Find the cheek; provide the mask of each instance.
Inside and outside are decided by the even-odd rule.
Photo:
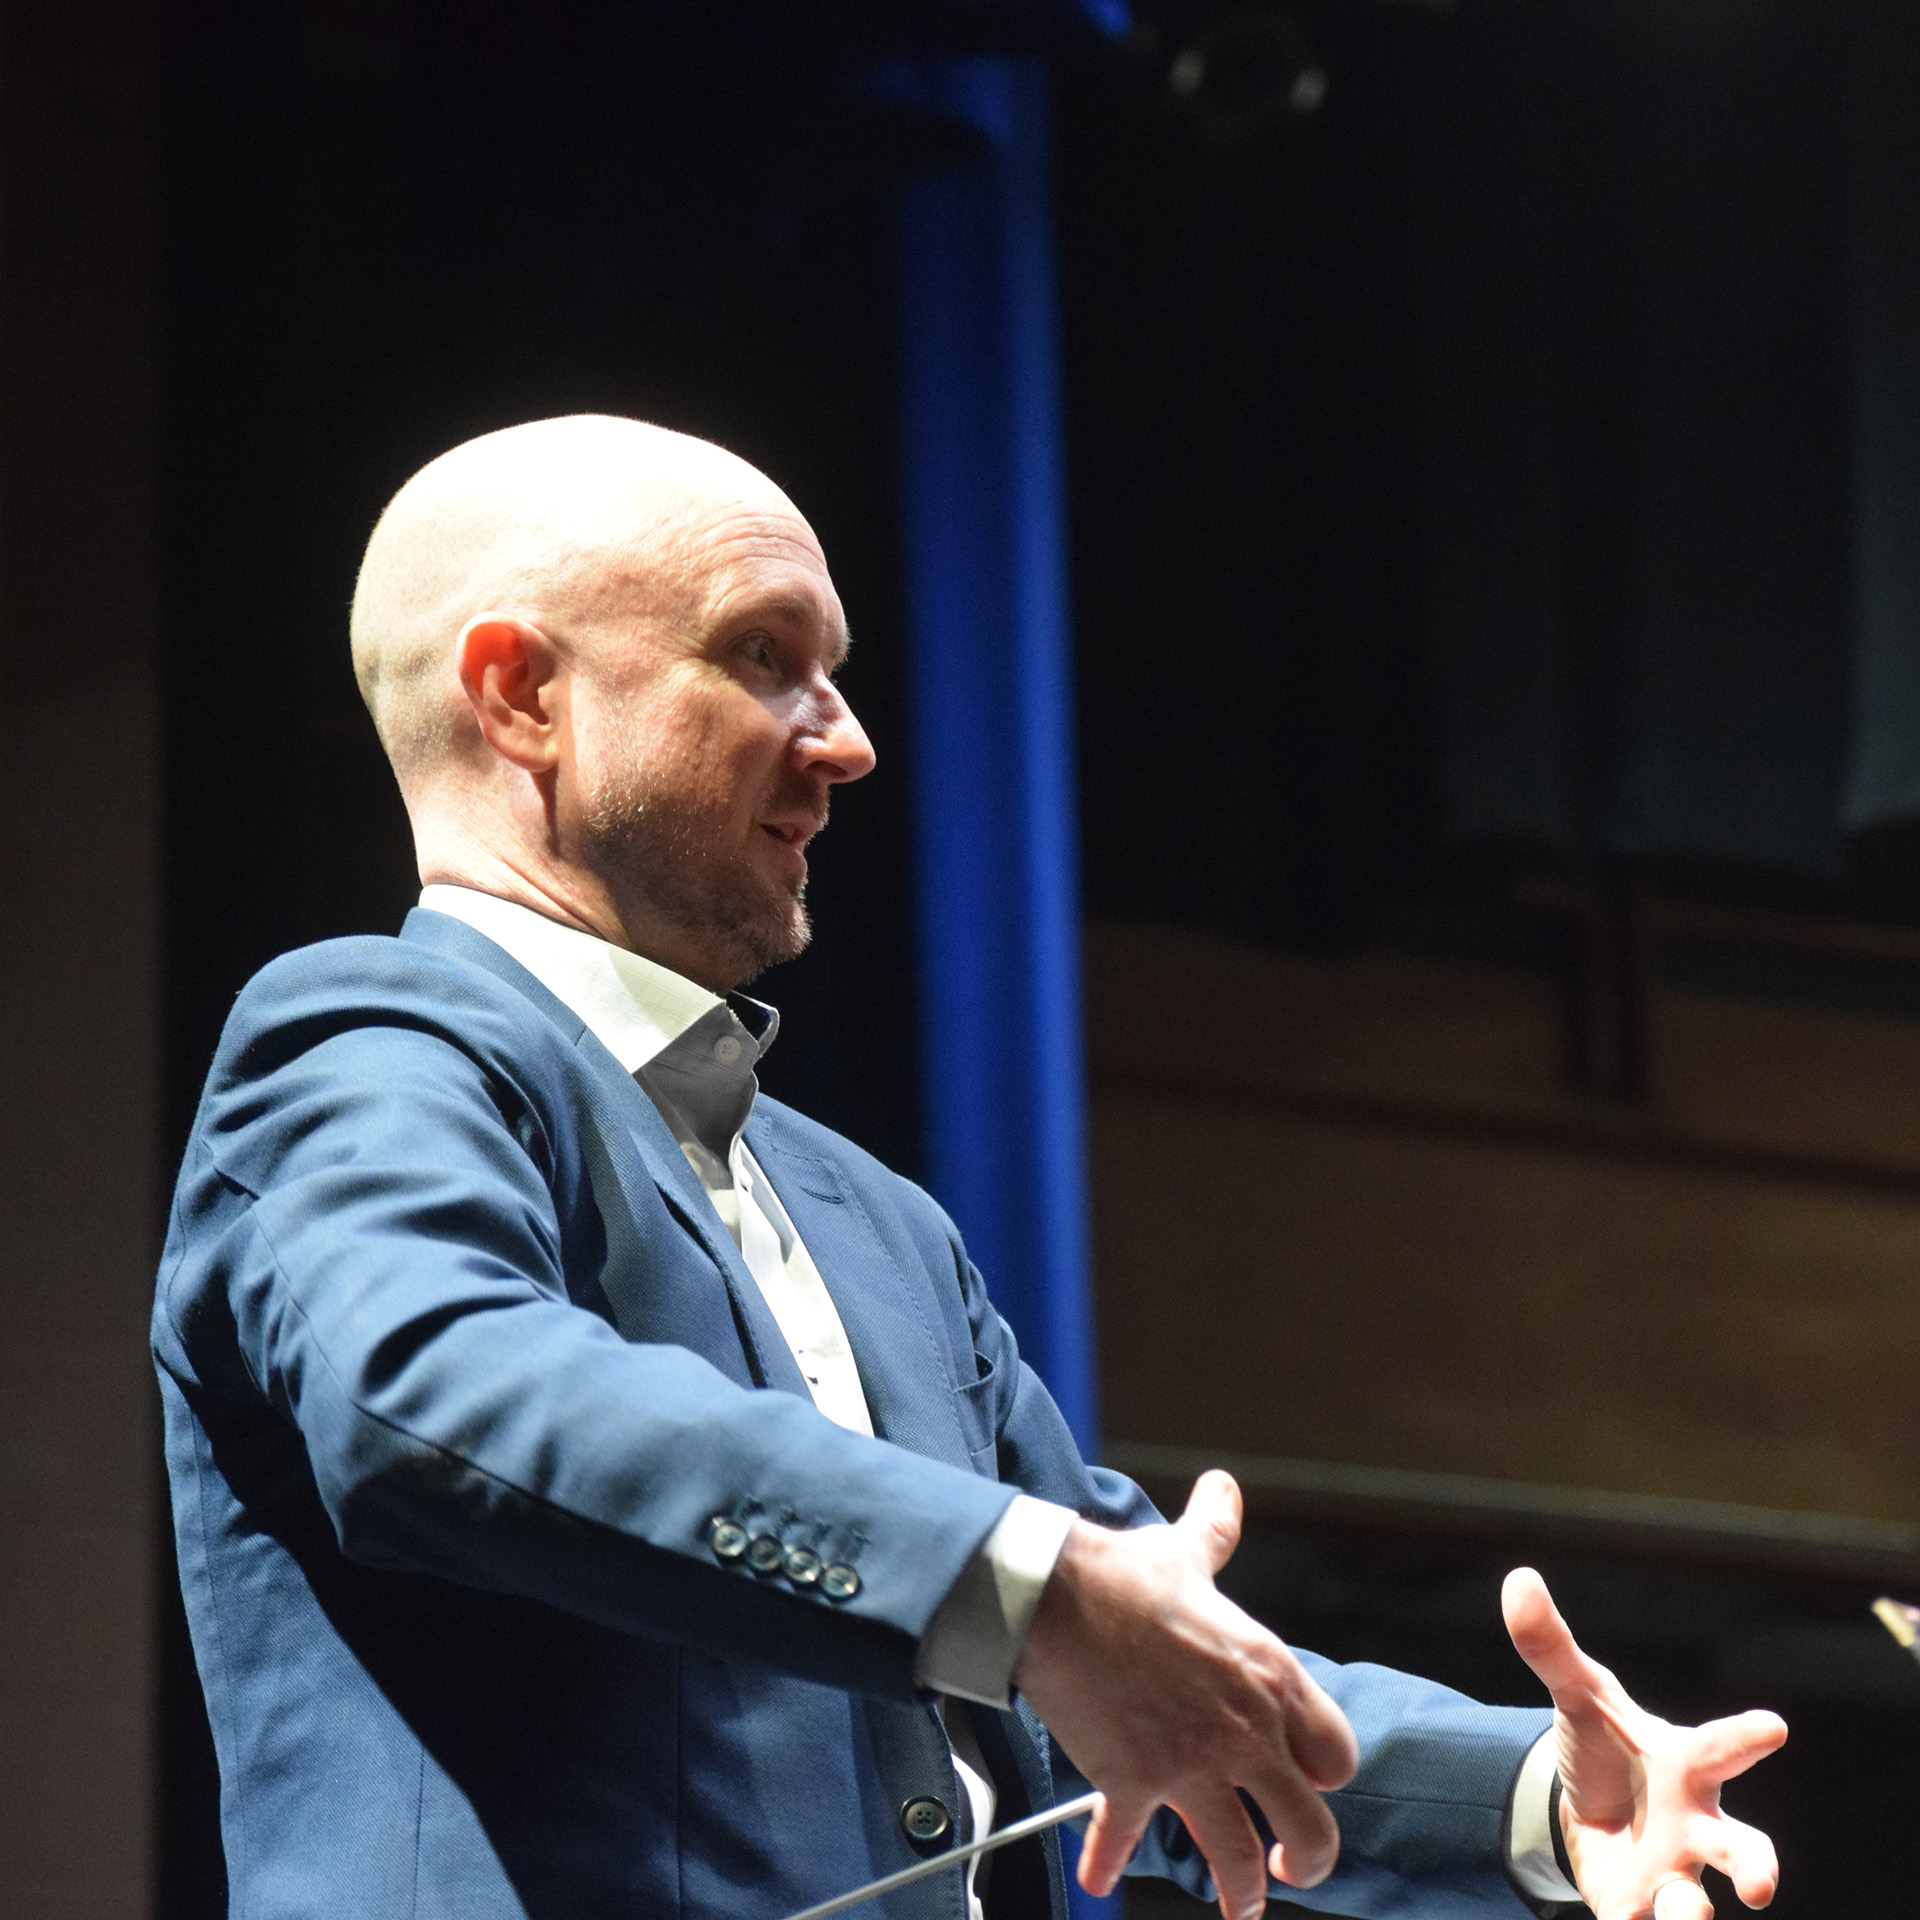
[[[582,782],[590,787],[612,781],[648,780],[670,771],[691,746],[697,751],[702,725],[694,704],[656,681],[636,687],[599,691],[593,699],[577,702],[573,718],[574,753]]]
[[[688,780],[703,785],[716,800],[726,794],[744,805],[756,804],[777,772],[787,749],[787,732],[779,719],[758,701],[734,688],[720,698],[689,704],[667,747],[674,763]]]
[[[776,779],[786,750],[787,730],[762,704],[733,689],[682,687],[604,704],[590,717],[576,722],[576,753],[582,790],[588,794],[637,789],[674,797],[684,806],[711,816],[752,813]]]
[[[647,783],[652,773],[647,750],[652,731],[634,713],[609,704],[600,704],[585,712],[576,706],[572,724],[573,772],[578,791],[588,806]]]

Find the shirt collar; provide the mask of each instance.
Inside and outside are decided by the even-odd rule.
[[[590,934],[561,925],[527,906],[467,887],[435,882],[422,889],[419,907],[459,919],[496,943],[581,1019],[628,1073],[647,1064],[722,1003],[722,997],[658,964]],[[777,1033],[778,1011],[741,994],[725,997],[764,1054]]]

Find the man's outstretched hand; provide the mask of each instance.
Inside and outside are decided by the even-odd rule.
[[[1338,1827],[1319,1793],[1342,1786],[1358,1765],[1357,1744],[1344,1716],[1282,1642],[1217,1592],[1212,1579],[1239,1544],[1240,1492],[1230,1476],[1216,1470],[1201,1477],[1177,1523],[1116,1532],[1076,1522],[1047,1584],[1015,1672],[1016,1685],[1106,1801],[1090,1825],[1081,1856],[1079,1882],[1095,1895],[1110,1892],[1159,1804],[1177,1810],[1210,1865],[1226,1920],[1247,1920],[1264,1912],[1269,1875],[1306,1888],[1330,1873],[1338,1853]],[[1258,1804],[1278,1842],[1268,1854],[1237,1791]]]
[[[1575,1882],[1598,1920],[1712,1920],[1712,1906],[1698,1879],[1703,1865],[1725,1873],[1748,1908],[1770,1903],[1779,1877],[1774,1848],[1766,1835],[1726,1816],[1719,1807],[1720,1786],[1783,1744],[1788,1729],[1778,1715],[1758,1710],[1692,1728],[1674,1726],[1640,1709],[1611,1674],[1581,1652],[1537,1573],[1524,1567],[1509,1574],[1502,1593],[1503,1614],[1515,1647],[1552,1694],[1560,1776],[1562,1829]]]

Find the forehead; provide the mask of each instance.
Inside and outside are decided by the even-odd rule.
[[[783,498],[764,500],[684,500],[650,528],[642,571],[672,608],[676,621],[702,633],[748,621],[767,621],[808,630],[835,648],[844,647],[845,617],[819,542],[805,520]]]

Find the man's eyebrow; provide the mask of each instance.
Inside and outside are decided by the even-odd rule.
[[[821,610],[817,604],[803,598],[780,597],[763,603],[759,611],[764,616],[803,628],[816,625]],[[832,658],[835,668],[843,664],[852,646],[850,627],[843,623],[840,627]]]

